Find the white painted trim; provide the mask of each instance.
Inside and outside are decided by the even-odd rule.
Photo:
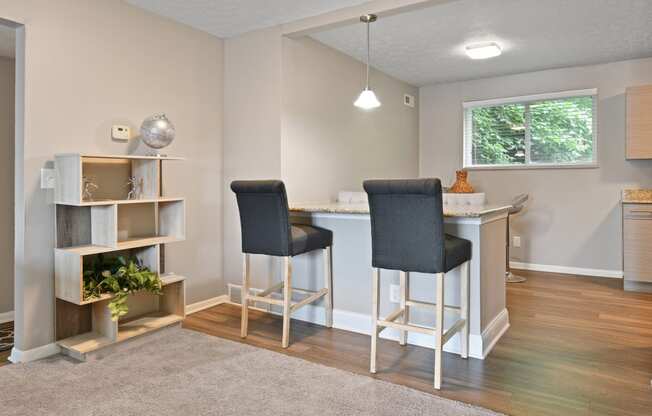
[[[623,271],[619,270],[594,269],[552,265],[548,265],[510,261],[510,268],[525,270],[537,271],[554,273],[587,276],[597,277],[614,278],[623,279]]]
[[[478,359],[485,359],[498,341],[509,327],[509,315],[506,308],[487,326],[482,335],[470,334],[469,356]],[[372,319],[370,315],[336,309],[333,309],[333,328],[366,335],[371,335]],[[291,314],[293,319],[320,325],[325,324],[325,315],[323,306],[307,305]],[[434,337],[418,333],[408,333],[408,344],[434,349]],[[444,347],[444,351],[459,354],[460,350],[459,334],[455,334]],[[399,331],[388,327],[380,334],[380,338],[398,341],[399,337]],[[282,315],[281,311],[273,308],[263,310],[250,307],[250,309],[257,309],[277,315]],[[237,306],[241,304],[229,301],[228,303]],[[240,286],[233,284],[234,289]]]
[[[598,92],[597,88],[592,89],[574,90],[549,93],[545,93],[511,97],[482,100],[470,101],[463,102],[463,108],[467,109],[488,106],[518,103],[566,98],[576,97],[597,96]]]
[[[195,313],[209,308],[215,306],[225,303],[229,301],[228,295],[221,295],[216,297],[197,302],[192,304],[186,305],[185,310],[187,315]]]
[[[0,313],[0,324],[14,321],[14,311],[10,311],[8,312]]]
[[[562,163],[540,164],[509,165],[471,165],[463,167],[466,170],[472,171],[495,170],[528,170],[551,169],[597,169],[600,167],[597,161],[586,163]]]
[[[60,347],[55,343],[51,343],[32,349],[23,351],[13,347],[10,357],[7,359],[13,363],[25,363],[34,361],[52,356],[60,353],[61,351]]]
[[[315,33],[350,25],[359,24],[359,16],[366,14],[373,13],[381,18],[416,10],[423,8],[433,7],[440,4],[445,4],[455,0],[380,0],[347,7],[340,8],[326,13],[297,20],[281,25],[282,34],[287,37],[294,38],[305,36]]]
[[[483,347],[482,350],[482,359],[486,358],[499,340],[506,333],[510,326],[509,319],[509,311],[505,308],[499,313],[485,329],[482,333],[481,338]]]

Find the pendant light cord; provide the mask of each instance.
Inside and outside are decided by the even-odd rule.
[[[367,36],[367,58],[366,79],[366,88],[368,91],[369,87],[369,82],[370,62],[370,22],[366,22]]]

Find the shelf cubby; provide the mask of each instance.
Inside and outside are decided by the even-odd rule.
[[[185,278],[177,275],[162,276],[163,288],[163,294],[159,296],[146,293],[140,293],[132,294],[128,300],[129,314],[117,321],[112,320],[107,306],[111,298],[103,299],[96,303],[81,305],[76,305],[60,299],[57,300],[57,342],[64,352],[73,357],[81,360],[85,359],[86,354],[119,342],[171,325],[181,322],[185,317]]]
[[[158,203],[158,236],[163,236],[180,240],[184,240],[186,236],[185,209],[185,200],[172,200],[168,201],[162,201]]]
[[[138,199],[149,200],[155,200],[161,196],[161,161],[166,160],[179,160],[179,158],[128,155],[120,156],[109,156],[86,154],[61,154],[55,156],[56,187],[55,192],[55,203],[71,205],[99,205],[116,201],[123,201],[128,200],[129,188],[128,181],[133,176],[139,185]],[[84,198],[84,177],[97,186],[92,191],[92,199]]]
[[[157,237],[157,203],[143,203],[139,204],[116,205],[117,209],[117,237],[114,244],[146,238]]]
[[[83,272],[88,269],[97,255],[103,254],[107,257],[116,257],[122,255],[128,257],[135,257],[140,261],[143,266],[147,267],[154,272],[159,272],[160,262],[159,246],[157,245],[120,250],[106,251],[97,250],[97,246],[90,245],[86,246],[78,246],[73,249],[55,249],[55,291],[57,298],[64,300],[68,302],[80,305],[102,301],[105,297],[85,299],[83,291]]]

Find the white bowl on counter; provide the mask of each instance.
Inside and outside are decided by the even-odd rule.
[[[443,204],[453,206],[481,206],[485,204],[486,200],[485,193],[443,193]]]

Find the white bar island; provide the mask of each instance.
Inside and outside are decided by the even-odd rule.
[[[472,244],[472,257],[470,267],[470,356],[483,360],[510,325],[505,301],[506,225],[509,206],[494,205],[472,206],[444,206],[446,233],[470,240]],[[371,330],[371,284],[372,280],[370,219],[368,204],[324,203],[298,204],[290,204],[292,221],[310,224],[332,230],[334,239],[332,260],[333,266],[334,327],[369,334]],[[309,289],[315,289],[316,282],[320,282],[321,258],[317,252],[296,257],[293,262],[297,285]],[[435,282],[434,275],[411,273],[410,298],[434,303],[435,295]],[[385,316],[398,305],[390,303],[390,285],[398,285],[399,271],[381,270],[381,316]],[[459,268],[448,273],[445,280],[445,297],[447,305],[459,306]],[[412,323],[429,326],[434,326],[434,312],[413,307],[410,311]],[[313,307],[295,318],[319,323],[323,323],[323,311],[321,307]],[[408,343],[434,348],[434,338],[420,333],[409,333]],[[444,351],[459,352],[459,335],[455,335],[445,346]],[[398,331],[388,328],[383,331],[380,337],[398,340]],[[446,312],[445,330],[456,319]],[[319,275],[317,280],[309,277]]]

